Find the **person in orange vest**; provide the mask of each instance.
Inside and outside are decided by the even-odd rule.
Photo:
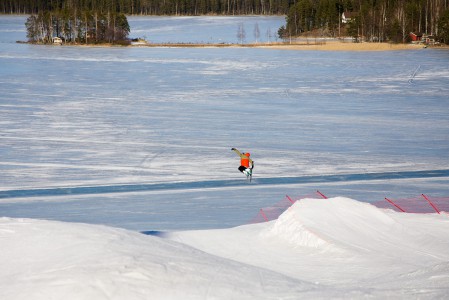
[[[252,170],[254,167],[254,162],[250,157],[250,153],[241,153],[240,151],[235,148],[231,148],[232,151],[235,151],[238,156],[240,156],[241,160],[240,164],[241,164],[238,168],[238,170],[247,176],[251,176],[252,174]]]

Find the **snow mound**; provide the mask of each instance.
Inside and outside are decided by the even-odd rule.
[[[321,292],[312,292],[303,298],[314,299],[326,296],[333,299],[359,299],[366,298],[383,299],[387,298],[402,299],[433,298],[438,299],[447,297],[449,282],[449,221],[446,215],[430,214],[413,214],[399,213],[386,209],[380,209],[370,204],[347,198],[339,197],[327,199],[304,199],[297,202],[286,211],[275,221],[241,226],[229,229],[175,232],[168,235],[170,239],[181,242],[208,253],[277,272],[304,282],[313,282],[320,286]]]
[[[397,223],[384,211],[372,205],[347,198],[339,197],[327,199],[302,199],[294,204],[279,217],[267,231],[261,234],[267,237],[276,237],[296,247],[310,247],[320,249],[324,251],[341,251],[345,249],[354,248],[367,250],[373,238],[388,239],[391,232],[397,230]]]
[[[211,255],[174,241],[163,239],[121,229],[102,226],[27,219],[0,218],[0,299],[166,299],[268,299],[275,295],[282,297],[315,289],[314,285],[267,270]]]

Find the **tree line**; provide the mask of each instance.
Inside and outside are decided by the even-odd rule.
[[[96,10],[109,11],[131,15],[199,15],[210,14],[233,15],[246,15],[250,14],[263,15],[286,14],[290,6],[296,2],[296,0],[2,0],[0,3],[0,12],[7,14],[36,14],[42,11],[60,10],[64,6],[81,10],[98,11]]]
[[[280,34],[284,36],[297,36],[309,32],[321,35],[336,36],[348,35],[360,40],[375,42],[391,41],[396,42],[408,42],[410,32],[434,36],[445,43],[449,43],[449,0],[298,0],[289,9],[287,16],[287,25],[280,30]],[[342,18],[343,14],[351,17],[344,25]]]
[[[57,26],[53,26],[56,32],[66,32],[68,22],[73,31],[65,36],[70,40],[83,39],[87,41],[94,36],[96,40],[110,40],[126,32],[121,17],[117,20],[117,16],[126,15],[203,15],[207,14],[228,15],[243,15],[248,14],[265,15],[286,14],[286,24],[278,32],[279,36],[284,38],[297,36],[308,33],[323,36],[337,37],[351,35],[357,40],[376,42],[392,41],[397,42],[408,42],[410,32],[432,35],[443,42],[449,43],[449,0],[1,0],[0,5],[0,13],[38,14],[36,22],[41,24],[35,31],[49,26],[52,21],[47,18],[56,19]],[[344,24],[342,17],[343,13],[351,18]],[[77,23],[85,24],[84,28],[75,28]],[[114,27],[118,22],[119,30]],[[69,18],[66,14],[73,14]],[[53,14],[49,18],[48,13]]]

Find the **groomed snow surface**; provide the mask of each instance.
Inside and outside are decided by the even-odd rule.
[[[447,214],[406,214],[378,208],[372,205],[347,198],[339,197],[328,199],[303,199],[298,201],[274,221],[225,229],[170,232],[157,236],[151,236],[132,231],[105,226],[30,219],[0,218],[0,299],[285,299],[398,298],[402,299],[419,298],[444,299],[449,292],[449,219]]]

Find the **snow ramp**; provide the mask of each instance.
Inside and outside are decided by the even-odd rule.
[[[393,235],[398,227],[397,222],[384,211],[368,203],[365,203],[342,197],[326,199],[318,199],[306,198],[296,202],[281,215],[271,226],[264,235],[280,239],[295,247],[310,247],[323,250],[341,251],[345,249],[370,250],[378,250],[380,244],[390,243],[397,238]],[[378,243],[372,243],[374,238]]]
[[[447,214],[407,214],[395,212],[389,209],[382,209],[370,204],[343,197],[325,199],[317,199],[307,198],[296,202],[280,216],[277,220],[269,222],[267,227],[260,235],[271,242],[275,241],[288,245],[293,248],[299,253],[322,253],[327,259],[331,257],[358,257],[361,261],[372,260],[384,264],[395,264],[400,262],[414,267],[418,264],[431,264],[440,263],[449,259],[449,254],[446,254],[449,246],[448,237],[449,223]]]
[[[264,267],[302,280],[328,282],[347,282],[354,278],[369,281],[385,273],[384,267],[396,266],[391,272],[398,276],[407,272],[414,272],[419,266],[434,266],[449,260],[449,223],[447,214],[409,214],[399,213],[392,210],[379,208],[371,204],[343,197],[336,197],[327,199],[306,198],[297,201],[279,216],[277,220],[261,223],[244,225],[228,229],[201,231],[189,231],[170,233],[168,238],[179,241],[206,252],[243,262]]]

